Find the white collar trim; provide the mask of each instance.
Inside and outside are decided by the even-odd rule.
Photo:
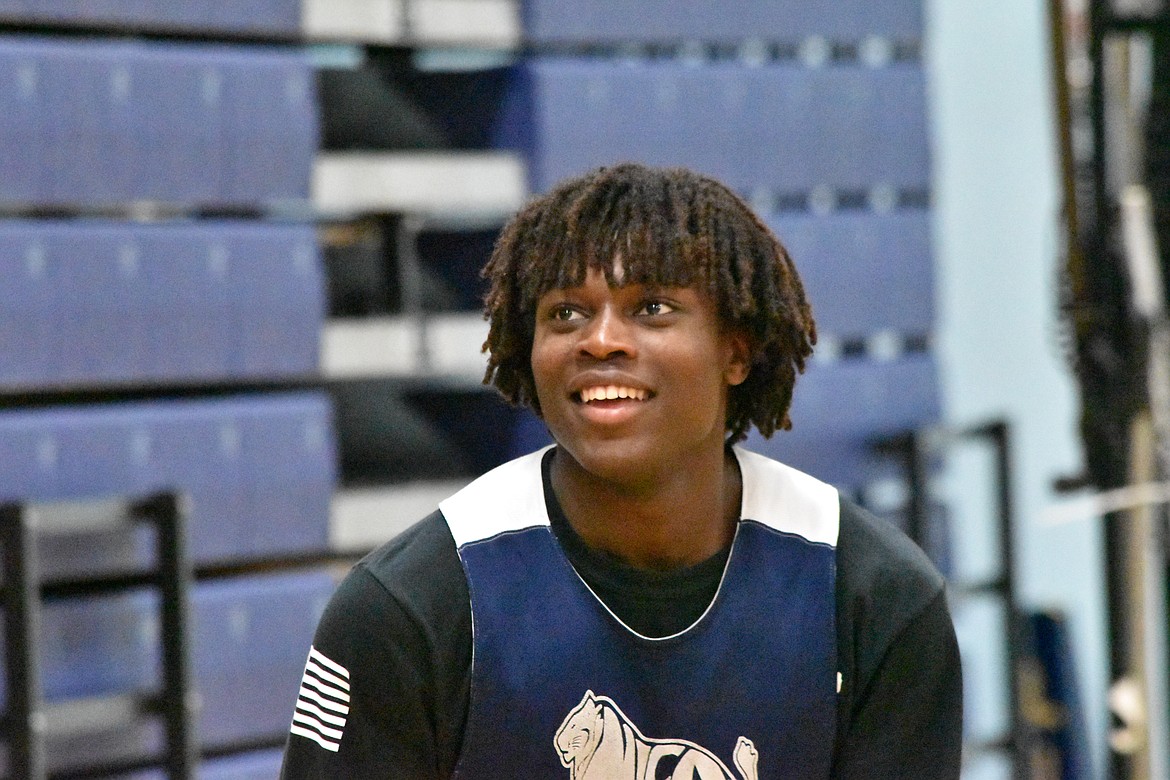
[[[507,533],[549,525],[540,462],[550,446],[506,463],[486,473],[457,493],[441,502],[439,507],[447,521],[458,548]],[[759,523],[780,532],[794,534],[812,542],[836,546],[839,528],[839,496],[835,488],[788,466],[737,446],[733,450],[739,463],[743,486],[741,518]]]

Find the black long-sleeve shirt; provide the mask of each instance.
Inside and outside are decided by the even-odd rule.
[[[318,627],[313,648],[348,671],[348,709],[338,725],[335,751],[295,733],[289,738],[282,775],[285,780],[382,777],[426,780],[450,777],[457,761],[468,709],[472,651],[470,597],[455,543],[440,512],[435,512],[361,561],[340,585]],[[836,610],[838,668],[841,674],[832,778],[844,779],[907,778],[949,780],[959,777],[962,723],[962,685],[960,661],[942,579],[922,553],[895,527],[842,499],[837,550]],[[573,566],[611,610],[635,631],[648,636],[667,636],[692,624],[714,598],[729,550],[693,567],[664,573],[638,570],[585,545],[564,518],[549,484],[545,468],[545,493],[552,528]]]

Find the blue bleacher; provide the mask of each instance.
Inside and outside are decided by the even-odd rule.
[[[771,42],[797,42],[814,35],[835,41],[855,41],[871,36],[914,41],[922,36],[923,20],[921,0],[769,0],[763,3],[758,0],[524,0],[521,7],[525,39],[540,44],[589,44],[622,42],[667,43],[690,41],[739,43],[747,39]]]
[[[69,222],[0,220],[0,323],[0,387],[58,386],[305,375],[315,373],[325,312],[325,285],[315,230],[309,225],[223,222],[141,224],[83,220]]]
[[[791,413],[793,428],[764,439],[754,428],[745,443],[747,448],[767,455],[846,490],[861,488],[871,481],[902,473],[899,461],[877,452],[874,446],[880,440],[936,423],[941,413],[937,365],[929,354],[910,354],[887,361],[862,359],[813,364],[797,382]]]
[[[271,33],[286,35],[298,35],[301,27],[301,2],[297,0],[259,0],[243,3],[233,0],[203,0],[179,3],[161,3],[156,0],[90,0],[80,3],[75,0],[0,0],[0,18],[13,21],[40,23],[51,22],[75,25],[126,26],[154,29],[201,32]]]
[[[813,309],[819,332],[840,339],[861,338],[884,330],[907,336],[925,336],[933,331],[935,319],[933,265],[930,237],[930,213],[924,210],[904,210],[887,213],[848,211],[821,216],[798,213],[773,214],[766,221],[787,249],[797,267]]]
[[[219,52],[198,48],[173,47],[167,50],[151,51],[138,50],[132,60],[132,80],[138,108],[135,129],[139,142],[135,194],[142,199],[215,202],[224,196],[228,152],[226,136],[230,108],[223,95],[225,78]]]
[[[42,47],[34,40],[0,38],[0,157],[0,201],[31,202],[41,200],[47,195],[49,174],[46,164],[45,127],[42,78],[40,74]]]
[[[330,403],[322,393],[290,393],[223,399],[143,402],[57,409],[51,408],[0,412],[0,461],[10,465],[0,472],[0,500],[77,499],[94,496],[147,493],[178,487],[191,495],[190,543],[194,559],[205,562],[320,551],[327,547],[329,507],[337,479]],[[140,556],[146,543],[136,534],[133,540],[96,547],[84,536],[73,539],[74,552],[65,540],[55,541],[62,560],[48,559],[42,564],[49,573],[63,571],[88,548],[91,559],[104,549],[111,555],[131,550]],[[119,562],[93,560],[91,566],[113,565]]]
[[[254,208],[275,202],[307,199],[311,169],[320,136],[315,104],[315,74],[306,52],[296,49],[166,44],[140,41],[119,43],[7,36],[0,37],[0,148],[0,201],[77,206],[106,205],[141,199]]]
[[[271,749],[244,752],[217,758],[204,760],[197,768],[195,775],[199,780],[275,780],[279,777],[283,756],[283,749]],[[167,773],[162,770],[149,770],[123,776],[120,780],[167,780]]]
[[[306,656],[318,620],[337,583],[331,574],[318,570],[248,576],[195,584],[192,599],[192,670],[201,705],[197,734],[203,748],[225,748],[267,740],[279,740],[287,733]],[[71,699],[156,690],[160,680],[157,598],[153,593],[138,592],[120,596],[48,603],[43,613],[41,660],[46,702],[53,703]],[[83,757],[89,761],[144,754],[161,748],[160,733],[151,723],[133,729],[121,726],[51,746],[50,762],[63,767]],[[279,763],[279,753],[265,751],[206,766],[202,777],[235,777],[231,771],[258,772]]]
[[[195,592],[193,657],[196,685],[204,702],[199,724],[200,741],[207,746],[228,746],[262,738],[285,736],[290,723],[307,654],[317,622],[337,582],[324,572],[278,574],[200,583]]]
[[[531,189],[544,192],[562,178],[623,159],[658,165],[684,165],[713,176],[739,191],[806,192],[819,186],[854,191],[883,186],[898,190],[927,191],[930,177],[923,70],[917,63],[895,63],[874,69],[853,62],[812,69],[784,61],[757,66],[723,62],[695,65],[647,60],[621,61],[546,56],[518,65],[496,135],[496,145],[521,150],[527,158]]]
[[[225,58],[224,100],[229,109],[224,142],[226,149],[225,197],[229,202],[307,200],[312,165],[320,140],[316,101],[316,72],[307,55],[248,50],[236,47]]]
[[[270,750],[266,751],[256,751],[205,761],[200,767],[198,773],[199,780],[275,780],[279,776],[283,755],[283,750]]]

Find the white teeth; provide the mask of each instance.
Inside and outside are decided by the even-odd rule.
[[[622,398],[628,398],[641,401],[646,399],[648,391],[627,387],[611,385],[607,386],[600,386],[583,389],[580,394],[582,401],[587,402],[598,400],[612,400]]]

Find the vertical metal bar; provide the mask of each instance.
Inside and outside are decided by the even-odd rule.
[[[198,759],[194,723],[197,706],[191,684],[189,626],[189,595],[193,575],[187,549],[186,530],[186,500],[174,494],[166,494],[154,498],[147,504],[146,511],[157,526],[163,677],[162,706],[167,746],[166,767],[170,778],[185,780],[193,778]]]
[[[3,592],[6,662],[9,777],[39,780],[46,777],[45,717],[36,644],[40,629],[40,602],[39,579],[28,507],[18,504],[0,505],[0,542],[3,546]]]
[[[1105,258],[1109,225],[1106,160],[1105,79],[1104,44],[1110,12],[1106,0],[1089,0],[1089,59],[1093,71],[1089,93],[1093,152],[1091,167],[1093,224],[1085,231],[1090,243],[1088,248],[1090,257]],[[1126,675],[1130,651],[1128,611],[1128,599],[1125,590],[1126,576],[1126,519],[1124,513],[1110,513],[1104,520],[1104,551],[1106,575],[1110,669],[1111,685]],[[1132,776],[1133,766],[1130,757],[1110,746],[1107,775],[1116,780],[1125,780]]]
[[[1104,43],[1108,16],[1107,0],[1089,0],[1089,57],[1092,68],[1092,78],[1090,86],[1090,115],[1093,147],[1092,170],[1092,191],[1094,224],[1091,229],[1097,249],[1103,248],[1109,220],[1106,151],[1106,104]]]
[[[1017,608],[1013,501],[1013,492],[1010,429],[1007,421],[997,421],[988,425],[985,431],[995,450],[997,498],[997,530],[1000,553],[1001,578],[1000,587],[1003,603],[1003,628],[1006,644],[1008,675],[1008,697],[1010,740],[1012,746],[1013,776],[1017,780],[1026,780],[1029,776],[1026,723],[1022,717],[1018,679],[1021,662],[1021,637],[1024,629]]]
[[[904,455],[906,468],[908,492],[906,526],[906,533],[917,544],[924,549],[928,548],[926,536],[928,525],[929,502],[923,435],[917,431],[911,431],[906,436],[904,442]]]

